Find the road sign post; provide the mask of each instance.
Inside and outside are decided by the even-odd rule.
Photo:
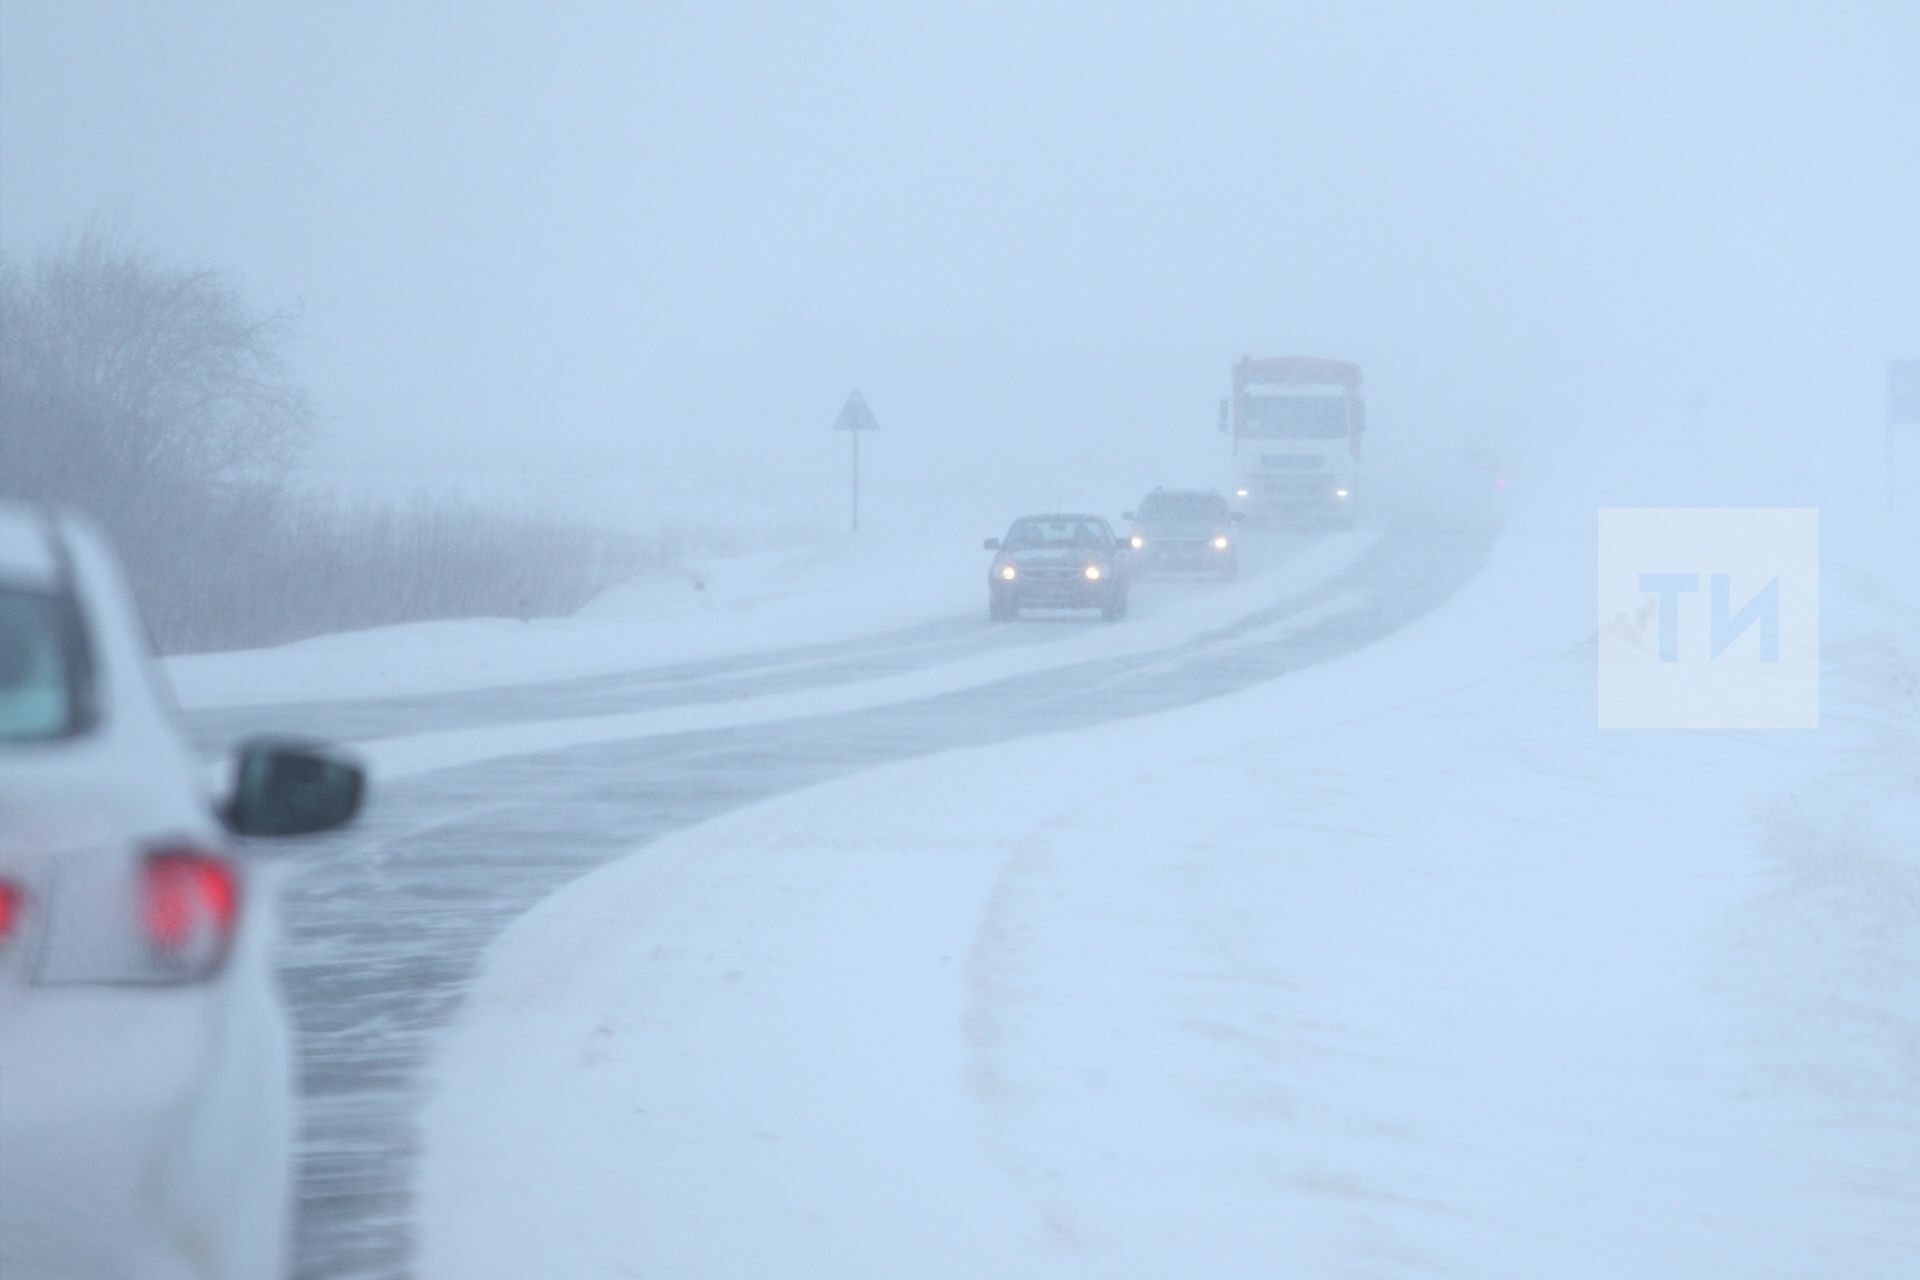
[[[1911,500],[1915,495],[1908,491],[1915,485],[1915,474],[1920,474],[1920,359],[1895,360],[1889,367],[1889,408],[1887,432],[1887,478],[1889,507],[1897,506],[1903,497]]]
[[[877,430],[880,425],[857,388],[851,394],[833,424],[833,430],[848,432],[851,436],[852,476],[851,490],[852,530],[857,532],[859,528],[860,502],[860,436],[866,432]]]
[[[1920,426],[1920,358],[1894,361],[1890,367],[1889,386],[1890,423],[1894,425]]]

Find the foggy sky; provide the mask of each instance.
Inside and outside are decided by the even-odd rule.
[[[418,468],[450,463],[635,465],[739,456],[757,465],[814,451],[848,387],[862,386],[900,447],[935,461],[1015,449],[1154,448],[1207,431],[1232,359],[1245,352],[1344,355],[1367,365],[1380,438],[1441,422],[1593,432],[1627,420],[1718,432],[1777,431],[1815,415],[1836,433],[1872,425],[1886,359],[1920,348],[1920,5],[1737,4],[1477,5],[1118,5],[894,6],[642,4],[102,4],[0,2],[0,244],[14,257],[95,215],[120,219],[157,252],[230,268],[259,302],[305,304],[299,364],[332,430],[321,458]]]

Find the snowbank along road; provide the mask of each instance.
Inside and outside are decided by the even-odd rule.
[[[652,840],[756,800],[897,759],[1145,714],[1231,693],[1365,647],[1433,609],[1475,574],[1490,544],[1484,527],[1445,525],[1317,537],[1278,535],[1250,551],[1240,583],[1150,581],[1137,591],[1133,623],[1038,619],[1015,627],[990,627],[981,613],[898,629],[859,640],[648,669],[547,684],[357,702],[211,710],[189,715],[196,738],[208,751],[265,724],[362,744],[384,781],[361,829],[302,848],[287,894],[283,976],[298,1030],[303,1111],[297,1274],[309,1277],[405,1276],[412,1256],[410,1185],[423,1062],[462,997],[480,953],[507,923],[559,886]]]

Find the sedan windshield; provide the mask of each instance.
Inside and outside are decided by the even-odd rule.
[[[1101,524],[1093,519],[1065,518],[1026,518],[1014,523],[1003,543],[1005,549],[1014,550],[1045,548],[1072,549],[1097,549],[1107,545],[1108,538]]]
[[[74,671],[65,642],[58,599],[50,593],[0,586],[0,743],[55,738],[71,732],[75,721]]]

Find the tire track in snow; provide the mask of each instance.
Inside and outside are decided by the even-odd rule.
[[[1372,643],[1439,605],[1476,572],[1491,540],[1485,530],[1390,531],[1343,573],[1178,647],[1100,658],[923,698],[844,712],[518,755],[423,775],[377,790],[363,827],[305,845],[286,899],[282,974],[297,1032],[304,1114],[295,1273],[305,1278],[401,1277],[409,1274],[413,1118],[426,1086],[420,1075],[436,1034],[452,1015],[487,944],[516,916],[563,883],[666,834],[760,799],[888,761],[1165,710],[1286,675]],[[433,700],[435,716],[488,724],[504,713],[553,715],[548,699],[595,698],[593,681],[556,691],[530,687]],[[260,725],[336,733],[343,719],[326,707],[195,716],[203,745]],[[424,714],[418,700],[376,709],[356,705],[348,718]],[[1088,627],[1032,628],[1048,644],[1106,632]],[[1025,643],[1020,631],[979,626],[988,643]],[[897,637],[852,662],[902,650]],[[844,674],[842,660],[825,654],[819,671]],[[1353,592],[1352,607],[1317,612]],[[712,689],[729,687],[721,672],[707,671]],[[806,663],[778,679],[807,679]]]

